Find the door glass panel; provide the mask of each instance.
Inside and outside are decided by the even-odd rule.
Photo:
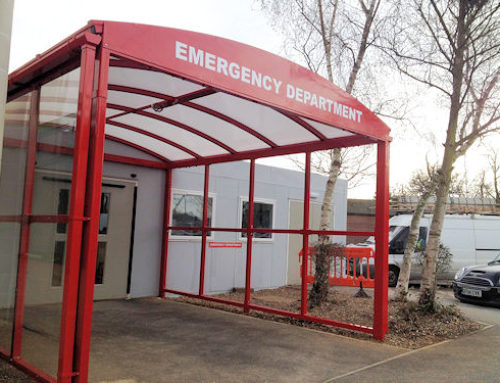
[[[110,193],[102,193],[101,196],[100,220],[99,223],[99,234],[103,235],[107,234],[109,221],[109,213],[110,201],[111,197]]]
[[[65,241],[56,241],[54,249],[53,265],[52,272],[52,280],[51,285],[54,287],[60,287],[62,284],[64,266],[65,252]]]
[[[106,247],[106,242],[98,242],[97,257],[96,268],[95,283],[96,285],[101,284],[103,284],[104,270],[105,263]]]

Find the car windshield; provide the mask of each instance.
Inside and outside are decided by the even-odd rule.
[[[389,243],[404,227],[402,226],[390,226],[389,229]],[[371,236],[364,241],[367,243],[375,243],[375,238],[372,236]]]
[[[500,263],[500,253],[498,253],[496,257],[490,262],[492,263]]]

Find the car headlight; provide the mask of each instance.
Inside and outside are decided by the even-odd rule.
[[[456,280],[460,280],[463,276],[465,274],[466,268],[464,267],[460,269],[455,275],[454,279]]]

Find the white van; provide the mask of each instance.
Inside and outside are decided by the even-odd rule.
[[[441,243],[449,248],[452,254],[451,268],[442,275],[438,275],[438,280],[452,280],[455,273],[463,267],[478,264],[485,264],[496,256],[500,250],[500,216],[472,215],[446,215],[444,221],[441,237]],[[389,221],[389,286],[395,286],[398,278],[408,237],[412,214],[405,214],[392,217]],[[433,215],[424,215],[420,222],[419,238],[417,242],[418,251],[423,251],[428,240],[429,230]],[[416,261],[416,253],[411,268],[410,281],[420,281],[422,268]],[[355,246],[373,246],[373,237]]]

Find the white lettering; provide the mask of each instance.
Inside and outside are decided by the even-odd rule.
[[[235,79],[239,79],[240,75],[240,69],[239,65],[233,62],[232,61],[229,65],[229,73],[231,77]]]
[[[346,105],[342,105],[342,109],[343,111],[342,115],[344,118],[348,118],[348,107]]]
[[[361,122],[361,118],[362,112],[360,111],[356,111],[357,113],[357,117],[358,117],[357,121],[360,123]]]
[[[282,84],[282,81],[276,80],[278,79],[273,78],[273,82],[275,86],[275,93],[278,94],[279,94],[279,91]]]
[[[205,55],[205,68],[214,71],[216,70],[215,64],[216,60],[216,56],[210,53],[206,52]]]
[[[300,102],[304,102],[303,97],[303,90],[300,88],[296,87],[296,94],[295,99]]]
[[[251,84],[254,86],[258,86],[260,89],[262,86],[262,74],[253,70],[252,69],[251,75],[252,73],[251,80]]]
[[[342,115],[342,104],[338,103],[335,102],[334,105],[334,113],[338,115]]]
[[[349,108],[349,119],[354,120],[352,121],[356,121],[356,113],[357,111],[355,109],[351,108]]]
[[[223,75],[250,85],[256,88],[261,88],[269,92],[273,91],[279,95],[283,82],[276,78],[268,74],[257,71],[251,68],[238,63],[194,47],[179,41],[175,41],[175,58],[183,61],[187,61],[204,69],[215,71]],[[287,83],[283,97],[296,101],[326,112],[332,113],[341,117],[360,123],[363,112],[352,107],[348,104],[346,105],[299,87]]]
[[[326,110],[326,101],[324,97],[320,96],[319,99],[319,108],[324,110],[325,112]]]
[[[187,61],[187,44],[177,41],[176,40],[175,57],[181,60]]]
[[[310,101],[311,106],[313,106],[317,108],[318,108],[317,96],[316,94],[312,94],[311,103]]]
[[[305,90],[304,93],[304,103],[307,104],[308,104],[311,98],[311,93],[309,91]]]
[[[332,110],[332,105],[334,102],[332,100],[328,99],[326,99],[328,106],[328,112],[331,112]],[[336,106],[336,103],[335,104]]]
[[[266,75],[263,78],[263,86],[265,90],[270,91],[272,88],[272,80],[270,76]]]
[[[203,66],[203,61],[204,51],[202,50],[197,49],[191,46],[189,46],[189,61],[190,63],[194,63],[196,65]]]
[[[250,69],[244,66],[242,66],[241,69],[241,81],[242,81],[246,83],[250,84]]]
[[[218,73],[222,73],[226,76],[228,76],[227,68],[228,64],[227,60],[223,58],[219,57],[217,57],[217,71]]]

